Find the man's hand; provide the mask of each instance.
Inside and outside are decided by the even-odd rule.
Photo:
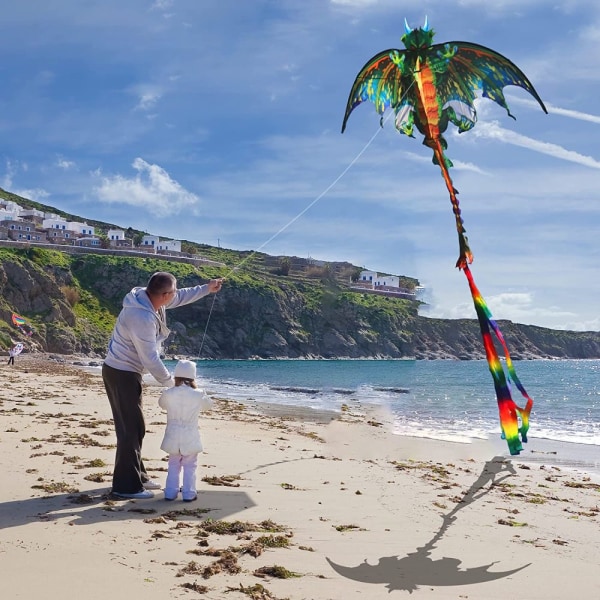
[[[224,278],[220,278],[218,279],[211,279],[208,283],[208,287],[209,293],[216,293],[220,291],[222,286],[222,284],[225,280]]]

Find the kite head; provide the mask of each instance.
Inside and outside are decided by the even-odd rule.
[[[422,28],[411,29],[405,18],[405,33],[401,39],[407,50],[425,48],[431,46],[432,44],[435,33],[433,29],[430,29],[427,17]]]

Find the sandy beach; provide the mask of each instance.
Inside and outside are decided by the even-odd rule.
[[[199,460],[198,498],[194,503],[166,502],[160,490],[152,500],[115,500],[109,496],[115,441],[109,405],[99,375],[43,356],[20,356],[15,367],[0,366],[4,386],[0,394],[0,450],[3,479],[0,494],[0,566],[3,598],[162,599],[166,598],[332,600],[359,598],[505,599],[540,600],[576,597],[586,600],[600,598],[600,479],[597,474],[564,468],[539,451],[534,462],[506,455],[506,444],[500,439],[466,445],[393,435],[387,414],[366,414],[351,410],[332,413],[245,404],[215,397],[215,409],[200,419],[205,451]],[[166,474],[166,456],[159,448],[166,419],[157,403],[161,387],[145,387],[146,436],[142,453],[150,475],[162,484]]]

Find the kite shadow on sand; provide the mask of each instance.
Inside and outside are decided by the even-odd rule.
[[[454,586],[476,584],[503,578],[516,573],[528,567],[531,563],[506,571],[489,571],[495,562],[477,567],[465,569],[460,569],[461,559],[446,557],[437,560],[431,558],[431,552],[450,526],[456,519],[457,512],[491,491],[492,486],[515,474],[514,468],[511,463],[498,455],[486,463],[480,475],[451,512],[443,516],[443,522],[439,530],[427,544],[404,557],[393,556],[380,558],[378,563],[374,565],[368,563],[366,559],[363,563],[355,567],[348,567],[336,564],[327,557],[327,561],[336,572],[346,578],[364,583],[385,584],[389,591],[402,590],[412,593],[421,586]]]

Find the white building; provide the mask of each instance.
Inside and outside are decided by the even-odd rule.
[[[156,249],[161,239],[157,236],[149,235],[148,234],[143,236],[142,241],[141,239],[140,247],[149,247],[155,249]]]
[[[133,248],[133,241],[131,238],[127,238],[124,231],[120,229],[109,229],[107,233],[108,240],[111,247],[122,248],[126,248],[130,249]]]
[[[74,222],[75,221],[67,222],[64,218],[54,215],[52,217],[46,218],[42,221],[42,228],[50,230],[57,230],[74,232],[81,236],[93,236],[95,232],[94,227],[87,224],[88,223]]]
[[[42,226],[45,229],[67,230],[70,229],[66,220],[60,217],[56,216],[51,216],[53,217],[43,219]]]
[[[20,205],[19,205],[13,201],[2,199],[0,197],[0,209],[7,211],[12,213],[13,212],[18,214],[20,210],[22,210]]]
[[[8,208],[4,208],[0,207],[0,221],[15,221],[20,220],[19,213],[19,209]]]
[[[379,273],[367,270],[365,270],[360,272],[359,281],[361,282],[370,283],[374,288],[379,287],[387,287],[400,288],[400,280],[398,276],[386,275],[379,275]]]
[[[164,251],[181,252],[181,241],[175,240],[164,240],[159,242],[156,248],[159,251]]]
[[[378,274],[379,273],[371,271],[365,270],[360,273],[359,281],[368,282],[372,284],[378,278]]]
[[[390,275],[384,276],[377,276],[373,283],[375,287],[381,286],[394,287],[399,287],[399,277]]]
[[[109,229],[107,233],[107,236],[110,241],[121,241],[125,239],[125,233],[123,230],[119,229]]]
[[[160,240],[159,236],[155,236],[147,234],[143,236],[140,244],[140,248],[147,249],[151,248],[157,251],[181,252],[181,241],[175,240]]]
[[[86,223],[74,222],[67,222],[67,229],[78,232],[81,236],[94,236],[95,232],[94,228]]]

